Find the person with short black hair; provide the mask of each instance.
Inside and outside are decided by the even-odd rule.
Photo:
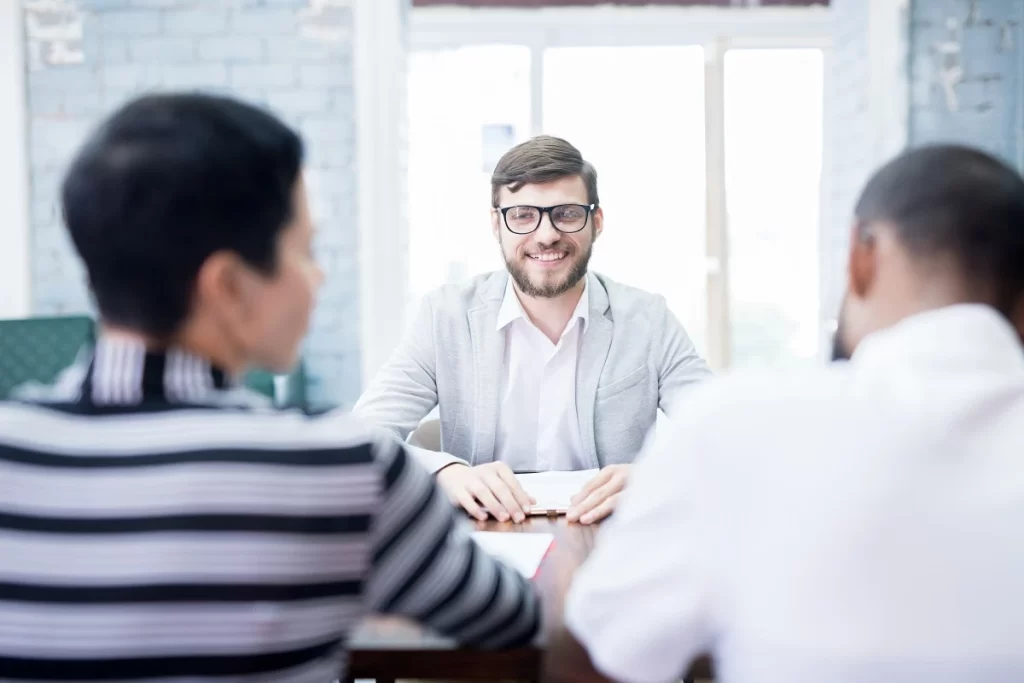
[[[849,284],[836,341],[837,355],[852,359],[800,373],[735,374],[694,390],[691,410],[664,432],[636,468],[626,495],[573,584],[566,606],[567,631],[551,650],[550,680],[583,680],[584,667],[570,657],[573,633],[605,676],[624,681],[672,681],[699,653],[712,655],[718,676],[731,681],[843,682],[1016,681],[1024,670],[1024,555],[1017,540],[1024,518],[1024,182],[1018,172],[980,150],[944,145],[908,151],[881,169],[869,182],[857,205],[849,256]]]
[[[100,336],[86,364],[67,372],[47,396],[0,404],[0,679],[6,681],[145,680],[317,682],[344,678],[346,637],[368,611],[405,614],[465,643],[485,647],[524,646],[539,629],[539,601],[525,578],[484,554],[457,524],[447,499],[401,445],[347,416],[278,411],[240,385],[239,378],[251,366],[284,372],[296,361],[322,275],[313,257],[313,233],[301,170],[303,147],[299,137],[268,113],[228,98],[194,95],[150,95],[129,104],[109,118],[78,153],[63,184],[63,209],[69,232],[86,268],[100,315]]]

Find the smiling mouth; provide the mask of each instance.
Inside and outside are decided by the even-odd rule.
[[[543,262],[554,262],[562,260],[567,256],[566,252],[545,252],[547,253],[533,254],[526,255],[532,260]]]

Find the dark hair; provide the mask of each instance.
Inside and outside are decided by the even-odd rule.
[[[938,145],[919,148],[904,153],[883,167],[870,179],[855,208],[856,217],[862,226],[879,221],[891,223],[900,241],[913,255],[925,258],[937,256],[951,257],[969,284],[982,286],[995,297],[994,305],[1008,317],[1024,296],[1024,180],[1017,171],[1001,161],[979,150],[955,145]]]
[[[197,94],[168,94],[142,97],[124,106],[101,125],[74,160],[64,181],[62,192],[64,217],[73,242],[86,268],[99,311],[104,321],[163,338],[177,331],[190,313],[196,278],[204,261],[215,252],[226,250],[237,253],[248,264],[268,275],[275,271],[278,236],[292,216],[292,194],[301,169],[303,149],[300,137],[269,113],[231,99]]]
[[[492,193],[492,206],[498,208],[500,188],[507,187],[514,193],[527,184],[544,183],[572,176],[580,176],[585,184],[589,204],[599,204],[596,169],[584,159],[578,149],[563,139],[542,134],[517,145],[504,154],[498,162],[491,177]]]

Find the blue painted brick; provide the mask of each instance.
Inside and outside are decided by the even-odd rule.
[[[227,30],[228,18],[228,10],[212,6],[202,9],[179,11],[168,11],[164,19],[164,31],[170,35],[210,35],[223,33]]]
[[[79,65],[73,66],[45,67],[39,70],[31,72],[28,86],[30,91],[41,90],[54,90],[62,92],[86,90],[94,90],[100,87],[99,71],[91,65]]]
[[[283,63],[281,64],[262,64],[250,65],[246,64],[232,65],[230,72],[232,85],[239,87],[288,87],[297,85],[298,76],[296,67],[291,64]]]
[[[154,35],[159,34],[161,30],[161,17],[159,13],[148,11],[138,11],[129,10],[125,11],[115,11],[105,12],[100,15],[100,30],[105,35],[135,36]]]
[[[166,87],[176,89],[201,89],[211,87],[227,86],[228,82],[228,72],[225,64],[193,64],[191,65],[177,65],[165,67],[163,83]]]
[[[352,51],[350,42],[343,41],[335,42],[324,42],[306,38],[290,37],[281,37],[267,42],[268,59],[273,62],[282,61],[320,63],[329,62],[346,61],[350,60]]]
[[[326,64],[303,64],[299,66],[300,84],[307,87],[335,87],[350,86],[352,82],[352,69],[350,64],[344,63],[330,63]]]
[[[102,77],[104,88],[123,89],[137,89],[159,83],[161,79],[161,67],[157,65],[134,63],[109,65],[102,71]]]
[[[1024,86],[1024,62],[1021,54],[1024,31],[1020,25],[1015,29],[1015,48],[1011,51],[1000,51],[1000,26],[1007,21],[1021,21],[1023,10],[1021,0],[985,0],[978,3],[981,20],[994,23],[965,26],[960,31],[965,81],[956,87],[961,107],[956,111],[949,111],[944,92],[937,84],[939,73],[935,63],[934,47],[937,42],[949,39],[945,28],[947,18],[963,19],[964,3],[951,0],[932,0],[928,2],[915,2],[911,4],[910,65],[911,93],[909,125],[910,142],[915,145],[929,142],[952,141],[979,146],[1019,165],[1024,164],[1024,138],[1017,123],[1020,115],[1020,88]],[[995,74],[1000,80],[987,83],[978,82],[977,77]]]
[[[130,0],[78,0],[77,6],[81,9],[88,12],[100,12],[104,11],[124,9],[130,7]]]
[[[87,62],[94,59],[103,64],[121,64],[129,62],[131,58],[129,50],[129,40],[110,36],[97,41],[95,49],[86,52],[86,58]]]
[[[69,92],[65,95],[64,102],[64,111],[67,115],[90,117],[100,114],[103,108],[101,93],[96,90],[90,90],[88,91]]]
[[[190,37],[157,37],[133,39],[129,41],[129,49],[132,60],[162,63],[186,62],[194,60],[196,53],[196,47],[195,40]]]
[[[320,89],[304,88],[294,88],[283,90],[271,90],[268,94],[268,103],[272,109],[289,115],[320,114],[326,113],[332,109],[332,97],[329,91]]]
[[[198,7],[203,4],[203,0],[129,0],[130,4],[134,7],[146,9],[180,9],[192,7]]]
[[[297,16],[294,10],[276,8],[261,9],[257,8],[232,12],[230,24],[232,33],[239,35],[273,36],[291,34],[295,32],[297,23]]]
[[[266,50],[264,40],[257,37],[222,36],[200,39],[198,46],[198,55],[200,59],[208,61],[228,61],[235,62],[260,61],[264,56]]]
[[[63,111],[63,107],[65,94],[62,91],[54,89],[37,89],[29,89],[29,106],[34,116],[47,116],[60,115]]]

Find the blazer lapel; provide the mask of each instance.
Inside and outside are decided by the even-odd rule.
[[[472,465],[493,462],[495,455],[495,441],[503,364],[504,335],[496,331],[497,317],[506,284],[507,274],[497,273],[490,277],[480,292],[475,306],[468,313],[473,352],[475,401],[474,412]]]
[[[597,468],[601,466],[596,447],[594,420],[597,390],[601,374],[612,342],[614,325],[611,319],[607,316],[610,306],[606,291],[596,275],[587,274],[590,300],[590,317],[581,346],[576,375],[576,406],[580,432],[585,454],[589,459],[591,467]]]

